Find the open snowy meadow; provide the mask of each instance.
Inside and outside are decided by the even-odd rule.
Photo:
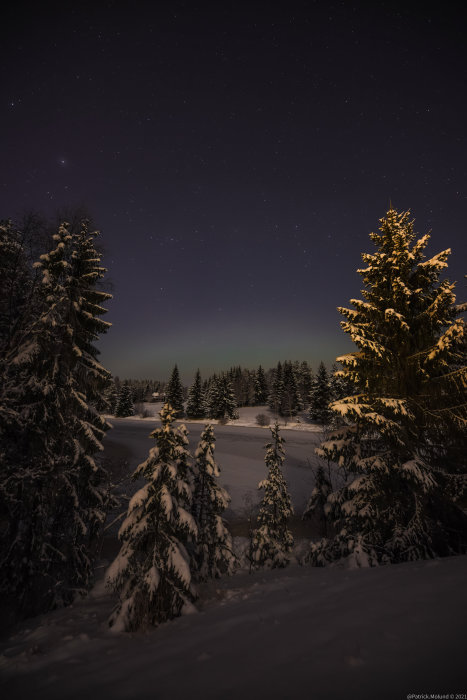
[[[455,557],[368,569],[314,568],[299,564],[314,529],[297,518],[293,525],[296,542],[293,562],[286,570],[263,570],[249,573],[245,556],[247,520],[258,497],[256,485],[265,475],[263,446],[269,439],[269,430],[241,425],[216,425],[216,458],[221,468],[220,480],[233,497],[226,515],[234,534],[241,565],[236,574],[198,586],[197,611],[149,630],[132,634],[112,631],[107,624],[116,599],[104,586],[104,572],[119,547],[117,539],[118,520],[108,529],[96,571],[96,583],[88,596],[71,606],[22,622],[2,636],[0,661],[1,697],[11,699],[151,698],[155,700],[183,698],[399,698],[434,693],[460,698],[467,690],[465,656],[467,645],[467,557]],[[105,456],[113,465],[115,479],[120,479],[119,492],[129,497],[136,486],[126,478],[147,455],[154,418],[142,419],[112,419],[114,428],[105,439]],[[306,430],[284,429],[286,458],[284,471],[297,515],[301,513],[314,485],[315,447],[321,438],[321,432],[311,426]],[[187,423],[191,447],[195,446],[203,425]]]

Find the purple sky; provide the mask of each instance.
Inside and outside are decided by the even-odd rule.
[[[51,215],[60,207],[85,205],[100,230],[115,296],[107,316],[114,328],[100,343],[103,364],[120,376],[165,378],[176,361],[187,383],[198,366],[206,373],[235,364],[270,366],[285,358],[331,363],[335,356],[353,347],[340,329],[337,306],[360,294],[360,252],[373,250],[368,236],[392,202],[399,209],[411,208],[420,234],[432,229],[431,253],[450,246],[453,250],[448,276],[459,281],[459,298],[465,299],[467,187],[465,11],[460,3],[443,4],[437,11],[413,12],[402,3],[255,2],[183,3],[107,3],[69,7],[40,5],[31,10],[20,3],[3,12],[0,121],[2,163],[0,217],[17,219],[31,208]]]

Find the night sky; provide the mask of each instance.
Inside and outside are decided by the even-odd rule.
[[[449,278],[459,281],[459,299],[467,295],[463,276],[467,271],[467,118],[465,14],[461,3],[440,2],[437,9],[412,10],[403,3],[226,2],[96,3],[93,9],[86,2],[76,7],[16,4],[14,9],[2,10],[0,217],[18,219],[30,209],[52,216],[59,208],[85,205],[100,230],[114,295],[106,318],[115,325],[100,343],[103,365],[119,376],[166,378],[176,361],[187,384],[198,366],[204,374],[236,364],[269,367],[284,359],[308,360],[314,369],[321,358],[327,363],[353,347],[340,328],[337,307],[360,295],[360,252],[373,250],[368,236],[392,203],[399,210],[411,208],[420,235],[432,228],[431,253],[452,246]]]

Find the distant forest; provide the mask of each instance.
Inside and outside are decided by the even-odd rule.
[[[332,416],[328,406],[331,401],[336,401],[354,392],[354,386],[349,384],[341,370],[334,364],[329,372],[322,361],[314,374],[307,361],[278,361],[276,367],[264,370],[261,365],[255,370],[235,366],[222,373],[215,373],[203,380],[198,370],[191,386],[186,388],[180,382],[178,367],[174,367],[170,380],[166,383],[157,380],[121,379],[116,376],[106,393],[105,400],[112,415],[125,416],[144,411],[144,403],[166,400],[176,408],[178,417],[199,418],[236,418],[236,408],[247,406],[267,406],[276,415],[291,418],[305,411],[308,418],[324,424],[329,422]],[[188,400],[186,408],[182,405]]]

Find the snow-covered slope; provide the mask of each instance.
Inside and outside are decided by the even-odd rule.
[[[436,693],[451,694],[466,692],[465,654],[467,646],[466,610],[467,556],[360,570],[302,568],[298,564],[285,570],[238,574],[206,585],[200,592],[199,613],[181,618],[144,633],[132,635],[110,632],[106,621],[114,602],[99,583],[87,599],[65,609],[28,621],[3,643],[0,667],[2,678],[1,697],[9,700],[38,699],[77,700],[139,698],[158,700],[201,698],[284,699],[297,697],[318,700],[357,698],[403,700],[410,694]]]

